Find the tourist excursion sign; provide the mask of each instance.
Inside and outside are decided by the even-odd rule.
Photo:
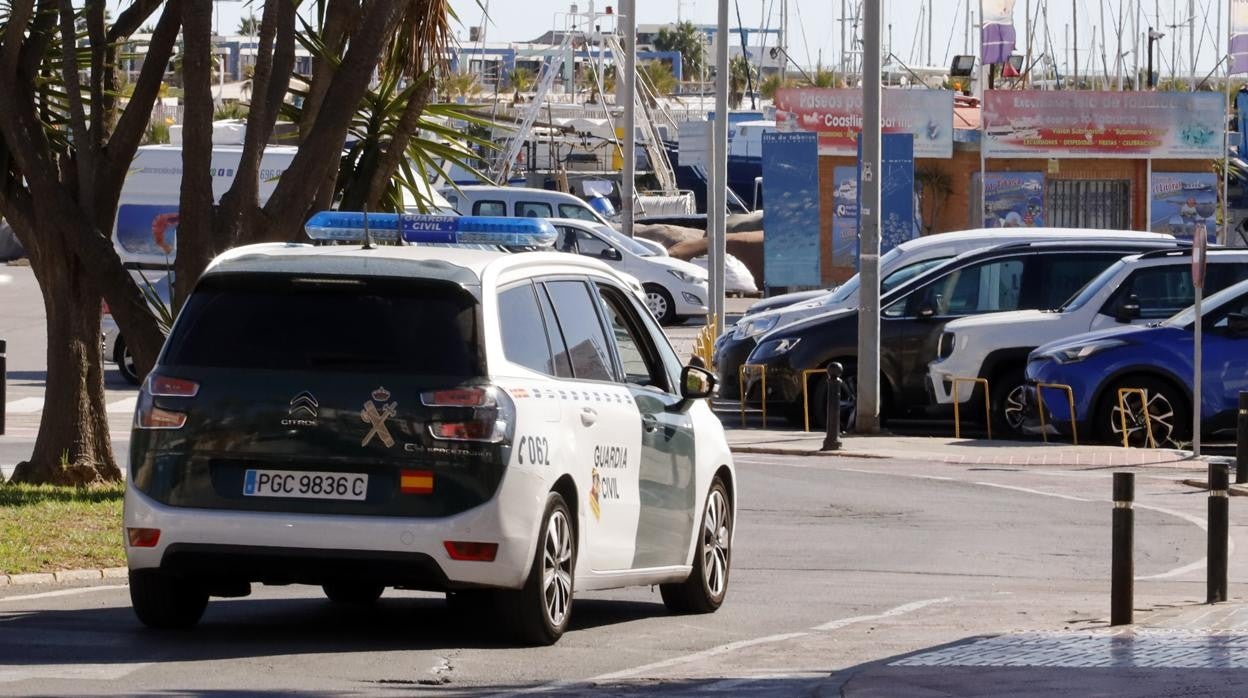
[[[862,90],[856,89],[805,88],[784,88],[777,91],[775,99],[777,131],[812,131],[818,133],[819,155],[856,155],[857,139],[862,127]],[[927,158],[951,158],[953,149],[953,93],[947,90],[907,89],[884,89],[882,96],[882,133],[904,133],[913,135],[914,157]]]
[[[1000,90],[986,92],[983,120],[985,156],[995,158],[1122,158],[1221,159],[1224,147],[1224,95],[1211,92],[1148,92]]]

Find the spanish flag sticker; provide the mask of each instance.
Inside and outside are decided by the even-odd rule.
[[[422,470],[402,470],[400,480],[400,491],[404,494],[431,494],[433,490],[434,477],[432,471]]]

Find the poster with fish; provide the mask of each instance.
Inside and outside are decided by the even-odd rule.
[[[1149,230],[1161,233],[1169,233],[1183,239],[1193,239],[1195,231],[1204,229],[1208,243],[1216,243],[1218,199],[1218,178],[1214,172],[1176,173],[1153,172],[1150,184],[1151,208]]]
[[[816,134],[808,132],[784,133],[766,132],[761,135],[764,197],[768,203],[764,210],[764,278],[766,287],[816,287],[822,284],[820,269],[820,224],[819,169]]]

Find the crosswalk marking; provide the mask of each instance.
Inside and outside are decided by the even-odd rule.
[[[41,397],[26,397],[6,403],[5,409],[8,414],[34,414],[39,413],[44,409],[45,400]],[[106,404],[106,412],[110,414],[119,414],[130,413],[134,411],[137,400],[137,396],[129,396]]]

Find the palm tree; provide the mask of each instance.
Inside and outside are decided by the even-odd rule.
[[[834,88],[839,86],[840,80],[834,70],[826,69],[821,66],[816,66],[815,73],[803,81],[807,86],[825,88]]]
[[[518,103],[521,99],[521,93],[529,91],[532,87],[535,81],[535,77],[532,71],[523,67],[516,67],[510,73],[509,80],[514,91],[513,103]]]
[[[774,73],[761,81],[759,85],[759,92],[762,97],[766,99],[774,99],[776,94],[779,89],[793,87],[798,83],[791,78],[782,79],[778,73]]]
[[[639,72],[641,78],[648,83],[657,95],[667,95],[673,93],[679,84],[668,65],[661,61],[648,61],[641,64]]]
[[[685,76],[695,76],[700,75],[706,63],[706,46],[705,35],[691,22],[686,21],[678,24],[673,28],[662,27],[654,41],[655,49],[661,51],[678,51],[682,58],[682,71]]]
[[[246,17],[242,17],[237,28],[237,33],[241,35],[250,36],[256,36],[259,32],[259,20],[253,14]]]
[[[743,56],[739,55],[732,58],[729,68],[729,83],[730,103],[732,108],[739,108],[748,84],[756,73],[755,68]]]

